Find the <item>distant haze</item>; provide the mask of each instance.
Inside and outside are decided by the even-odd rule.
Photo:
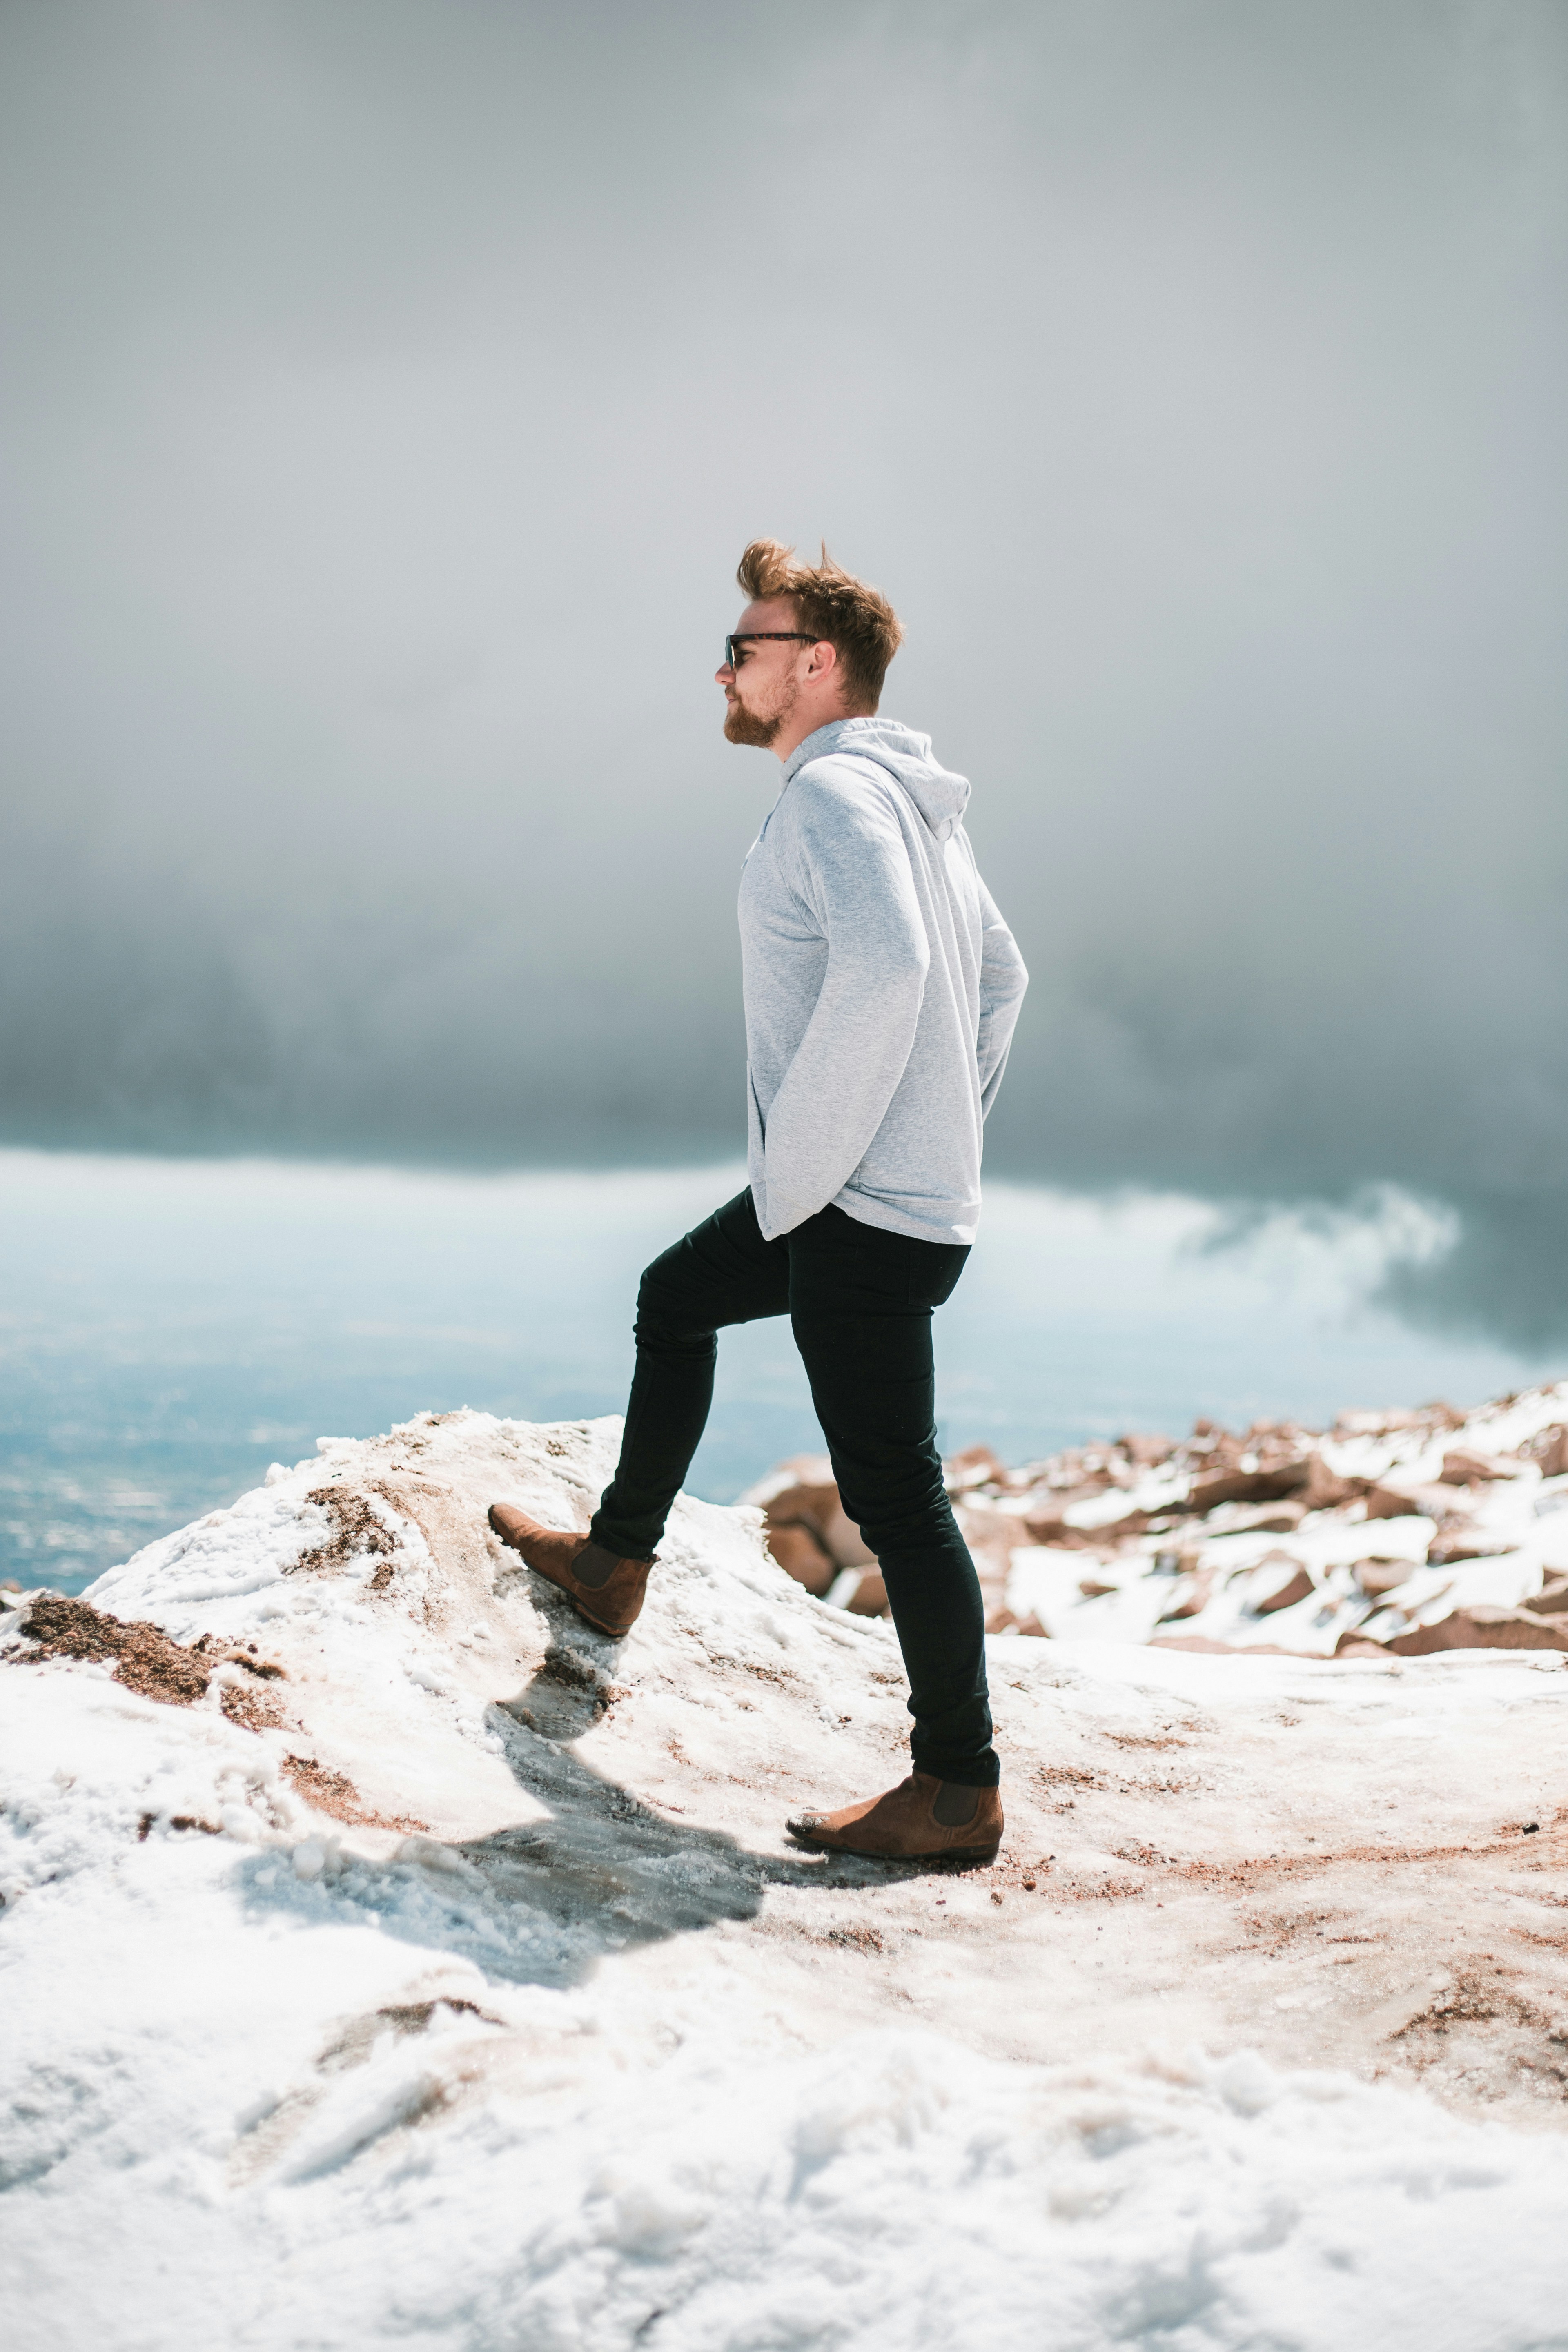
[[[1343,1202],[1390,1183],[1459,1212],[1457,1251],[1405,1280],[1406,1310],[1536,1343],[1568,1331],[1568,18],[1559,5],[1419,0],[1080,0],[1080,5],[507,5],[446,0],[192,6],[12,0],[0,16],[5,756],[0,868],[0,1138],[16,1141],[497,1163],[732,1155],[744,1130],[734,879],[778,778],[770,756],[725,746],[712,679],[748,537],[818,541],[889,591],[910,628],[883,703],[974,780],[971,833],[1035,975],[990,1152],[997,1171],[1087,1190],[1152,1184],[1248,1204]]]

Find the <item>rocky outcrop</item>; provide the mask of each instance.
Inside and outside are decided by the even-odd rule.
[[[781,1567],[812,1593],[826,1597],[842,1570],[875,1570],[875,1558],[845,1512],[826,1457],[796,1457],[782,1465],[746,1498],[762,1506],[767,1547]],[[887,1605],[884,1587],[878,1609]]]
[[[1486,1483],[1515,1475],[1519,1465],[1499,1463],[1466,1449],[1455,1449],[1445,1454],[1438,1477],[1441,1484],[1460,1486]]]
[[[1278,1588],[1255,1604],[1257,1615],[1268,1615],[1290,1607],[1310,1597],[1315,1589],[1314,1580],[1305,1564],[1298,1561],[1292,1563],[1282,1558],[1280,1565],[1289,1566],[1290,1571]]]
[[[1542,1616],[1526,1609],[1478,1606],[1457,1610],[1435,1622],[1391,1638],[1384,1647],[1394,1654],[1415,1657],[1444,1650],[1463,1648],[1553,1649],[1568,1652],[1568,1622],[1559,1616]]]
[[[1461,1414],[1446,1402],[1407,1411],[1342,1415],[1328,1432],[1272,1421],[1236,1433],[1200,1419],[1187,1440],[1132,1433],[1013,1468],[986,1445],[967,1446],[945,1465],[953,1510],[979,1568],[989,1630],[1140,1641],[1187,1638],[1256,1650],[1262,1619],[1289,1623],[1282,1642],[1306,1654],[1393,1655],[1394,1643],[1434,1648],[1552,1645],[1539,1626],[1567,1617],[1568,1495],[1568,1382]],[[745,1498],[762,1504],[773,1556],[807,1589],[860,1614],[884,1610],[887,1595],[873,1559],[842,1510],[826,1459],[803,1457],[784,1465]],[[1268,1536],[1289,1536],[1289,1551],[1270,1550]],[[1521,1612],[1537,1631],[1508,1629]]]

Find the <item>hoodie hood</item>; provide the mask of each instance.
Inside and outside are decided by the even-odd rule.
[[[968,778],[944,770],[931,755],[931,739],[889,719],[870,715],[833,722],[815,731],[799,746],[784,768],[784,789],[805,764],[833,754],[870,759],[885,769],[912,799],[927,826],[938,841],[946,842],[963,818],[972,792]]]

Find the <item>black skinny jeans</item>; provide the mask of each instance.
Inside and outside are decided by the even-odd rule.
[[[976,1572],[945,1493],[935,1431],[931,1311],[952,1294],[968,1255],[966,1246],[927,1243],[860,1223],[832,1205],[774,1242],[763,1239],[749,1189],[726,1204],[646,1269],[638,1293],[636,1367],[619,1465],[591,1526],[594,1541],[619,1556],[647,1558],[654,1552],[704,1428],[710,1404],[720,1328],[789,1313],[847,1514],[859,1528],[883,1574],[910,1683],[916,1769],[969,1786],[994,1786],[998,1779],[985,1674],[983,1606]]]

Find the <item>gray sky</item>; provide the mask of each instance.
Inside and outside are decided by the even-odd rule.
[[[771,756],[725,746],[712,679],[742,544],[762,531],[832,550],[893,595],[910,632],[883,702],[975,781],[971,832],[1035,976],[990,1153],[996,1169],[1071,1185],[1170,1184],[1235,1201],[1341,1201],[1390,1181],[1460,1209],[1466,1240],[1405,1306],[1526,1339],[1568,1331],[1568,16],[1533,0],[1095,0],[1095,5],[510,5],[454,0],[236,5],[7,0],[0,16],[5,807],[0,866],[0,1129],[12,1140],[488,1160],[688,1157],[738,1149],[744,1129],[734,877],[778,777]]]

